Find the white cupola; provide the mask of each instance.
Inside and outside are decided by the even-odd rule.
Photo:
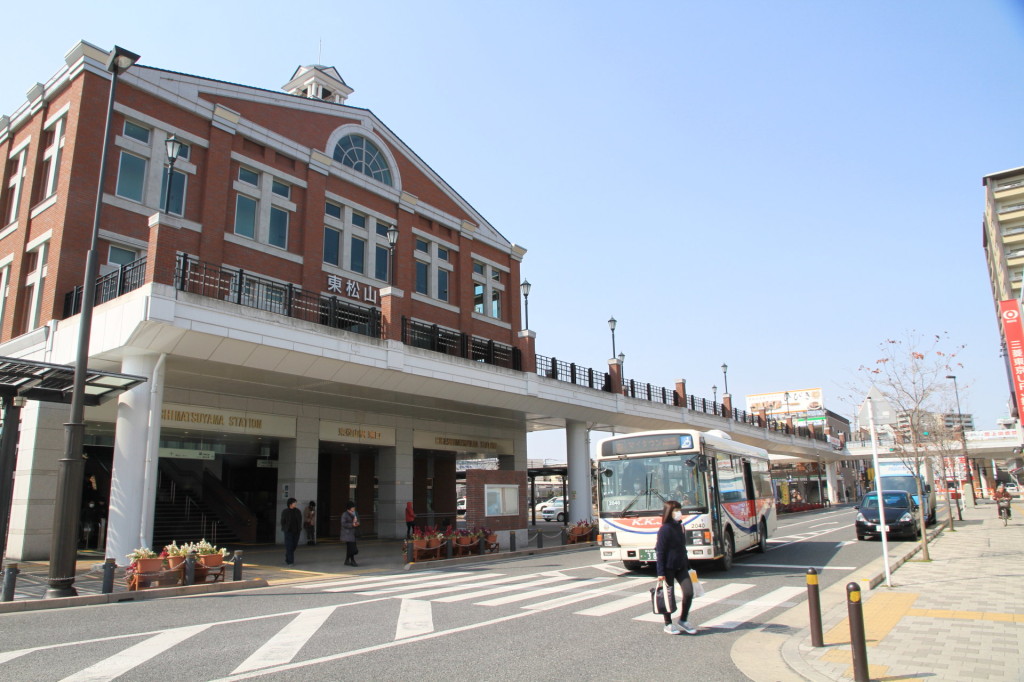
[[[303,97],[337,103],[343,103],[353,91],[344,81],[336,69],[331,66],[312,65],[298,67],[289,82],[281,88],[290,94]]]

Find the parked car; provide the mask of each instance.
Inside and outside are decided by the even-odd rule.
[[[854,507],[858,512],[855,522],[857,539],[862,540],[875,536],[880,537],[883,530],[891,537],[898,536],[914,539],[920,538],[920,527],[917,515],[918,508],[909,492],[897,490],[885,490],[881,492],[885,515],[885,523],[881,524],[878,493],[871,492],[864,496],[858,505]]]
[[[555,496],[538,504],[535,508],[538,515],[542,515],[545,509],[549,506],[559,506],[564,507],[564,498],[560,496]]]
[[[566,511],[564,499],[558,498],[559,502],[555,504],[548,504],[541,513],[543,520],[548,521],[557,520],[559,523],[565,521],[566,517]]]

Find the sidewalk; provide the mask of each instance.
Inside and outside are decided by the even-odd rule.
[[[845,585],[854,581],[861,585],[870,679],[875,680],[922,680],[991,681],[1024,679],[1024,517],[1024,505],[1015,505],[1014,518],[1006,528],[996,516],[995,506],[982,500],[977,507],[966,507],[963,521],[955,523],[956,532],[934,531],[935,539],[928,545],[932,562],[922,562],[917,554],[890,555],[892,589],[885,586],[882,558],[853,573],[821,593],[824,647],[814,649],[810,642],[808,607],[805,602],[776,618],[773,623],[744,635],[732,649],[733,662],[754,682],[777,682],[793,680],[854,680]]]
[[[45,600],[49,567],[48,562],[19,562],[14,601],[0,603],[0,614],[21,611],[199,594],[336,578],[345,575],[362,575],[403,570],[419,570],[497,560],[504,560],[515,557],[593,547],[594,543],[545,546],[542,550],[532,546],[513,553],[503,546],[499,553],[407,564],[402,550],[403,540],[363,540],[358,543],[357,567],[344,566],[345,545],[337,541],[321,542],[314,546],[300,544],[295,553],[295,566],[285,566],[283,546],[264,545],[230,548],[243,550],[243,581],[232,581],[233,568],[228,557],[224,582],[128,591],[123,569],[116,573],[113,594],[102,594],[103,553],[80,551],[77,563],[75,588],[79,596]],[[554,541],[552,534],[546,531],[546,544]]]

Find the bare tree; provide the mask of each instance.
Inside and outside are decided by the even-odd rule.
[[[926,337],[913,330],[906,333],[903,339],[889,339],[879,344],[880,356],[874,363],[859,367],[860,374],[885,397],[896,411],[899,418],[897,436],[902,442],[894,449],[895,453],[914,474],[917,484],[917,499],[923,500],[926,492],[922,488],[922,476],[929,472],[928,458],[936,453],[925,446],[930,437],[934,416],[943,402],[948,383],[945,378],[951,371],[963,367],[955,359],[964,346],[951,344],[947,332]],[[931,560],[928,548],[927,523],[923,503],[917,512],[921,533],[922,559]]]

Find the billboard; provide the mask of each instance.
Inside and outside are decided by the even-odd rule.
[[[765,407],[768,415],[786,415],[788,407],[788,413],[799,413],[818,412],[822,414],[814,416],[824,416],[824,411],[822,392],[822,388],[811,388],[769,393],[746,395],[746,410],[751,413],[757,413]]]
[[[1021,310],[1020,303],[1015,299],[1000,301],[999,305],[1000,313],[1013,381],[1013,393],[1015,397],[1019,415],[1024,407],[1024,328],[1021,321]]]

